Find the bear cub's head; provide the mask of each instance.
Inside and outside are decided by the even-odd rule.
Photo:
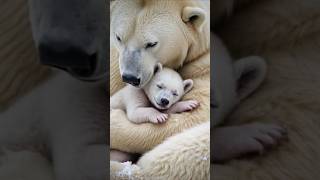
[[[192,89],[193,85],[193,80],[189,79],[183,80],[179,74],[175,71],[171,69],[167,68],[163,68],[161,64],[159,63],[158,62],[155,72],[154,76],[144,88],[143,88],[149,100],[157,109],[164,110],[169,108],[183,97],[183,95],[190,91]]]

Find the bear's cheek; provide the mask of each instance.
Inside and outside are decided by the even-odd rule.
[[[161,63],[170,68],[177,68],[174,66],[178,66],[183,62],[187,55],[188,50],[188,46],[186,42],[179,43],[173,42],[169,41],[171,42],[166,43],[166,45],[162,45],[162,46],[156,54]]]

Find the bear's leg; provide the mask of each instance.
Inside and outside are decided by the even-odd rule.
[[[162,123],[166,121],[168,117],[168,114],[162,113],[155,109],[156,108],[148,107],[139,107],[128,111],[127,113],[128,117],[129,120],[135,123],[142,123],[147,122],[158,123]]]
[[[213,129],[212,135],[213,139],[211,142],[212,152],[211,161],[216,162],[220,162],[232,159],[241,156],[245,154],[253,153],[257,153],[262,154],[268,149],[278,144],[280,140],[285,138],[287,133],[285,129],[277,125],[269,124],[254,123],[238,126],[234,126],[224,127]]]
[[[190,111],[196,108],[200,105],[198,101],[194,100],[187,100],[185,101],[181,101],[176,103],[169,108],[166,112],[167,113],[182,113],[180,112]]]

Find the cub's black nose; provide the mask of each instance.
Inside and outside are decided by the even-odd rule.
[[[169,104],[169,100],[165,98],[161,98],[161,104],[165,106],[167,106]]]
[[[59,41],[47,38],[40,41],[39,45],[39,49],[40,59],[41,63],[59,68],[69,72],[74,75],[81,77],[90,77],[95,72],[97,64],[97,57],[96,53],[89,54],[83,49],[78,46],[67,41]]]
[[[123,74],[122,77],[123,82],[129,83],[130,84],[134,86],[139,86],[140,84],[140,78],[138,78],[135,76],[128,74]]]

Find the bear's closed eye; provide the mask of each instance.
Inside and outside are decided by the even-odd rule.
[[[151,42],[147,43],[145,48],[147,49],[150,48],[154,47],[159,43],[157,42]]]

